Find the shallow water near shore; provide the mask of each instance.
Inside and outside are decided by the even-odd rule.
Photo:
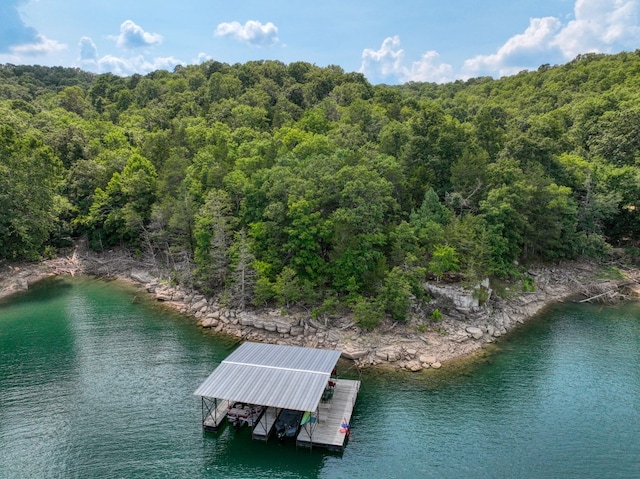
[[[521,328],[483,357],[416,374],[367,370],[362,375],[363,384],[352,420],[353,435],[343,454],[297,449],[291,444],[252,442],[249,431],[226,428],[217,434],[202,433],[200,400],[191,393],[238,344],[233,338],[214,336],[196,327],[194,320],[166,310],[149,300],[143,293],[125,284],[81,278],[60,278],[39,283],[29,292],[0,302],[0,478],[46,477],[327,478],[636,478],[640,476],[640,305],[634,302],[610,308],[569,303],[556,305]]]

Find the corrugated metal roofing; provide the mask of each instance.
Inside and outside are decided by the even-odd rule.
[[[246,342],[225,359],[198,388],[193,394],[199,396],[245,402],[252,404],[304,411],[314,411],[317,407],[330,375],[340,356],[340,351]]]

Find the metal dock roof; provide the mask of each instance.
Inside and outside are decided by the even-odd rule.
[[[246,342],[225,359],[197,389],[193,395],[211,398],[225,399],[259,405],[303,411],[315,411],[332,372],[340,356],[341,351]]]

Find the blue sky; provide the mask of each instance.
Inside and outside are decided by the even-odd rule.
[[[172,69],[179,64],[194,64],[211,59],[232,64],[261,59],[273,59],[285,62],[306,61],[321,66],[338,65],[348,72],[361,71],[373,83],[401,83],[409,81],[445,82],[485,75],[496,77],[537,69],[540,65],[565,63],[581,53],[595,52],[614,53],[640,48],[640,0],[366,0],[326,0],[308,3],[279,0],[220,1],[215,0],[0,0],[0,63],[79,67],[96,73],[111,72],[121,75],[144,74],[157,69]]]

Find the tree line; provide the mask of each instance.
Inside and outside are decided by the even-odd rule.
[[[474,285],[485,277],[522,279],[523,263],[605,256],[612,246],[635,248],[640,228],[637,205],[640,197],[640,176],[636,165],[640,154],[640,51],[615,55],[585,54],[564,65],[549,66],[499,79],[479,78],[445,84],[371,85],[362,74],[300,62],[259,61],[230,65],[214,61],[128,77],[88,73],[77,69],[0,65],[0,260],[38,260],[82,237],[97,251],[124,245],[139,255],[154,259],[177,282],[190,283],[235,308],[268,304],[309,306],[319,315],[349,307],[365,327],[374,325],[385,316],[404,321],[422,297],[425,278],[448,278]]]

